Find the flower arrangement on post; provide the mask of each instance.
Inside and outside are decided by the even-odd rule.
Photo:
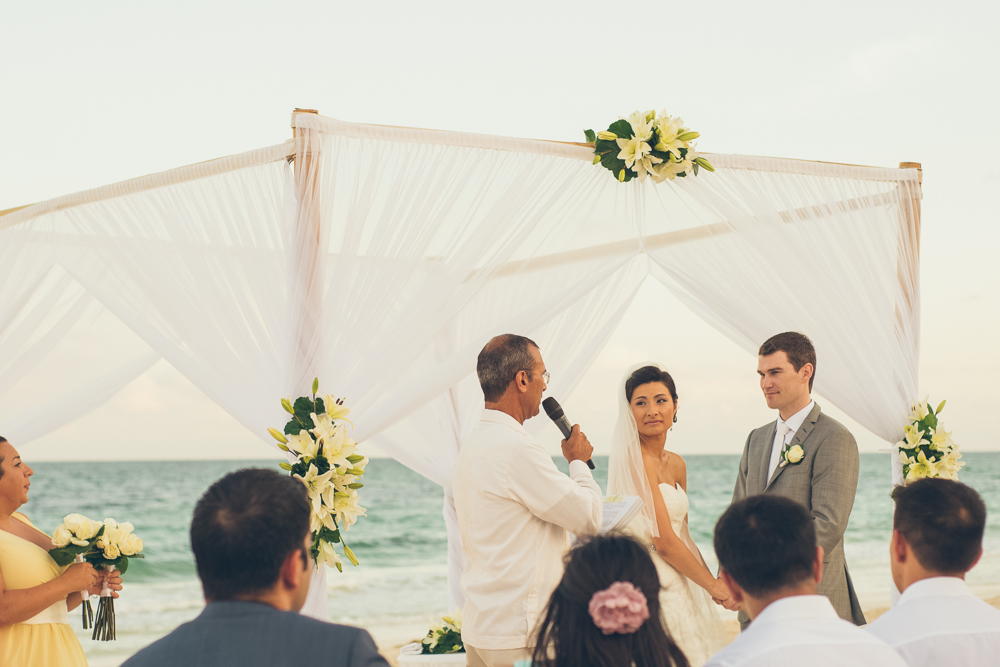
[[[904,483],[928,477],[938,477],[957,480],[959,471],[965,464],[958,460],[963,457],[958,451],[958,446],[951,438],[951,433],[944,430],[938,418],[947,401],[942,401],[935,411],[926,400],[913,405],[908,424],[904,427],[905,437],[896,444],[903,470]]]
[[[427,635],[420,643],[422,648],[420,653],[425,655],[434,654],[465,653],[465,650],[461,635],[462,615],[461,609],[448,616],[443,616],[440,625],[433,624]]]
[[[133,533],[134,526],[129,522],[119,523],[111,518],[106,518],[103,523],[89,519],[81,514],[69,514],[53,533],[53,543],[55,548],[48,551],[57,565],[66,566],[73,562],[88,562],[98,568],[103,567],[108,573],[117,569],[122,575],[128,570],[129,560],[135,558],[143,558],[143,541]],[[96,619],[89,601],[89,591],[81,591],[84,602],[82,606],[83,629],[93,626],[92,640],[111,641],[116,639],[116,628],[113,595],[105,582],[100,597]]]
[[[281,467],[300,479],[306,486],[311,504],[312,556],[317,565],[325,563],[342,571],[342,561],[333,546],[341,542],[345,556],[353,565],[358,566],[358,559],[343,539],[342,530],[346,532],[359,516],[366,516],[366,509],[358,505],[358,490],[364,486],[359,480],[364,473],[368,458],[356,453],[357,443],[347,436],[345,424],[351,424],[346,418],[350,410],[343,405],[345,399],[336,399],[333,395],[318,396],[319,380],[315,378],[312,385],[312,397],[299,397],[293,402],[287,398],[281,400],[282,407],[292,416],[281,432],[273,428],[267,430],[278,442],[278,446],[294,458],[294,463],[282,463]]]
[[[665,110],[658,115],[653,109],[644,113],[636,111],[627,119],[621,118],[610,125],[606,131],[584,130],[587,141],[595,144],[593,163],[601,165],[615,174],[620,182],[626,182],[637,176],[643,182],[648,174],[656,183],[693,174],[697,176],[700,168],[714,172],[714,167],[696,152],[693,141],[701,135],[684,127],[682,119],[668,116]]]

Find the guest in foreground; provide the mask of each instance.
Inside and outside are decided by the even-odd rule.
[[[211,485],[195,506],[190,531],[191,545],[207,605],[199,616],[142,650],[124,663],[123,667],[249,667],[256,666],[279,667],[310,664],[342,667],[387,666],[369,634],[363,629],[323,622],[297,613],[306,599],[312,568],[310,549],[310,505],[302,482],[272,470],[246,469],[231,473]]]
[[[823,571],[824,550],[817,544],[814,520],[805,507],[787,498],[771,494],[754,496],[734,504],[722,515],[715,528],[714,544],[723,577],[737,599],[753,621],[746,630],[707,663],[709,667],[766,666],[852,667],[904,667],[905,663],[890,646],[848,621],[841,619],[828,598],[816,593]]]
[[[508,334],[493,338],[478,355],[477,374],[484,393],[485,408],[478,426],[463,442],[453,471],[453,492],[462,541],[464,568],[461,582],[466,601],[463,611],[463,637],[469,666],[480,667],[511,663],[531,656],[531,635],[545,602],[561,577],[568,531],[580,536],[596,534],[602,521],[602,493],[586,464],[594,450],[577,425],[573,427],[570,438],[562,442],[562,451],[569,464],[569,478],[559,471],[549,455],[522,426],[525,421],[536,415],[549,377],[537,345],[525,337]]]
[[[771,337],[759,347],[758,366],[760,386],[769,408],[779,411],[777,420],[750,432],[745,445],[733,496],[734,503],[750,496],[764,493],[785,496],[804,505],[814,518],[817,541],[827,555],[819,593],[828,597],[840,616],[861,626],[866,622],[848,570],[842,541],[855,500],[859,469],[859,454],[855,438],[843,425],[821,412],[821,407],[810,398],[816,371],[816,350],[807,336],[794,332],[785,332]],[[745,628],[750,619],[742,609],[739,614],[740,626]],[[726,601],[727,608],[737,608]]]
[[[93,596],[100,593],[105,575],[88,563],[75,563],[65,567],[59,567],[47,552],[54,547],[50,537],[34,527],[27,517],[17,511],[28,499],[30,480],[34,472],[21,458],[17,450],[4,438],[0,436],[0,665],[15,667],[85,667],[87,663],[83,650],[68,620],[68,612],[81,604],[80,590],[89,590]],[[115,598],[122,588],[119,573],[115,571],[107,577]]]
[[[536,667],[686,667],[689,663],[668,632],[661,614],[659,593],[660,583],[656,568],[648,551],[641,543],[629,537],[611,535],[586,539],[568,554],[565,573],[551,597],[540,625],[532,663]]]
[[[1000,662],[1000,612],[974,595],[964,581],[966,573],[974,567],[981,557],[986,520],[986,506],[975,490],[959,482],[945,479],[923,479],[895,489],[894,529],[890,545],[890,559],[893,578],[902,595],[895,606],[865,629],[895,648],[911,667],[953,664],[974,667],[996,665]]]

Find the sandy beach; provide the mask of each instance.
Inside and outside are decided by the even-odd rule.
[[[394,667],[398,667],[398,658],[400,649],[406,644],[400,644],[391,647],[379,646],[380,650],[390,664]],[[866,618],[869,622],[873,621],[883,614],[888,611],[888,607],[876,607],[863,609]],[[725,620],[724,624],[729,635],[730,642],[739,634],[739,625],[737,621],[733,620]],[[1000,609],[1000,595],[986,601],[995,608]]]

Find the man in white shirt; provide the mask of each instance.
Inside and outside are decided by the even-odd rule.
[[[965,667],[986,667],[1000,664],[1000,611],[975,596],[964,582],[966,573],[974,567],[981,557],[986,518],[986,506],[975,490],[956,481],[941,479],[924,479],[895,489],[894,529],[890,546],[891,571],[897,588],[902,594],[896,605],[865,629],[893,646],[911,667],[958,665]]]
[[[466,601],[463,611],[463,637],[469,666],[480,667],[511,663],[529,657],[534,641],[531,634],[561,576],[568,531],[578,535],[596,534],[601,526],[603,496],[586,463],[594,450],[577,425],[569,438],[562,442],[562,451],[569,463],[570,477],[560,472],[544,448],[523,428],[523,422],[537,414],[548,375],[537,344],[524,337],[508,334],[493,338],[479,354],[477,373],[484,393],[485,407],[479,426],[463,441],[453,474],[453,491],[461,534],[465,568],[461,582]]]
[[[816,372],[816,351],[807,336],[796,332],[785,332],[771,337],[760,346],[758,360],[758,374],[768,407],[778,411],[778,419],[751,432],[745,444],[733,496],[734,503],[750,496],[764,493],[784,496],[802,504],[809,510],[814,520],[817,539],[825,554],[824,571],[819,593],[828,597],[840,616],[862,626],[865,619],[848,571],[842,542],[855,499],[859,468],[859,455],[855,439],[843,425],[823,413],[810,396]],[[739,616],[742,628],[749,623],[749,617],[741,610]],[[727,600],[726,607],[737,608]]]
[[[846,620],[840,618],[828,598],[816,593],[823,571],[824,550],[817,543],[814,521],[808,510],[797,502],[778,495],[756,495],[734,504],[723,514],[715,528],[714,545],[720,565],[720,576],[753,621],[734,641],[709,660],[705,667],[867,667],[904,667],[905,663],[890,646]]]

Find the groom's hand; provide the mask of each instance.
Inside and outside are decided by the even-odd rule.
[[[568,462],[575,460],[580,460],[586,462],[592,458],[593,448],[586,437],[580,429],[579,425],[574,425],[569,438],[561,441],[562,451]]]

